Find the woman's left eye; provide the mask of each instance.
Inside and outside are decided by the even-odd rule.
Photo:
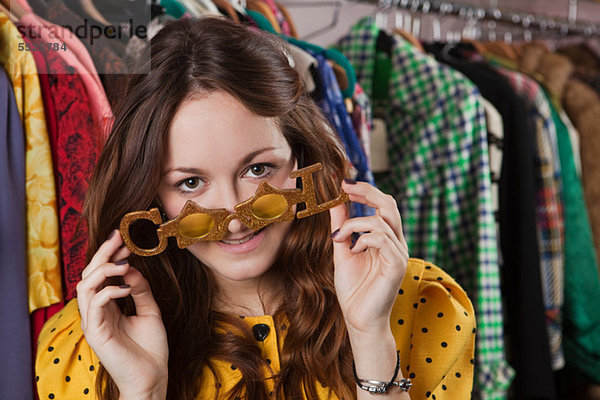
[[[272,168],[265,164],[256,164],[251,166],[250,166],[247,173],[252,175],[250,176],[254,178],[259,178],[267,176],[270,172]]]

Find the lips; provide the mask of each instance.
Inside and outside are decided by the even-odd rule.
[[[253,238],[263,230],[264,228],[260,229],[260,230],[253,232],[250,234],[242,238],[238,239],[223,239],[219,242],[226,244],[231,245],[238,245],[247,242]]]

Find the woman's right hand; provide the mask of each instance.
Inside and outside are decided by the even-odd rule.
[[[166,332],[159,308],[152,294],[149,284],[139,271],[128,264],[126,259],[131,253],[126,247],[122,247],[123,241],[118,231],[114,231],[107,241],[103,243],[82,273],[82,279],[77,285],[77,290],[82,329],[87,341],[118,387],[121,399],[166,399],[168,375],[168,346]],[[115,299],[126,297],[132,295],[136,309],[136,316],[125,316],[120,310]],[[123,276],[125,286],[102,286],[107,277]]]

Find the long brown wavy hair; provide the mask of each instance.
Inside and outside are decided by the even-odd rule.
[[[275,117],[300,167],[319,162],[323,163],[323,172],[315,175],[318,201],[325,201],[337,197],[340,179],[346,175],[346,162],[338,140],[313,101],[305,94],[298,73],[289,65],[284,42],[272,35],[256,32],[219,18],[206,18],[199,20],[180,20],[169,23],[151,40],[150,73],[132,77],[115,115],[114,125],[91,180],[84,210],[89,229],[88,262],[125,213],[157,206],[157,191],[161,177],[170,124],[181,103],[192,95],[223,91],[235,97],[251,111],[263,117]],[[342,399],[356,398],[352,373],[352,355],[346,328],[336,296],[333,280],[333,254],[328,213],[322,213],[293,223],[274,265],[284,276],[283,300],[274,315],[278,327],[286,320],[287,334],[281,354],[281,370],[275,377],[275,393],[269,396],[261,372],[267,366],[252,334],[242,319],[213,310],[214,297],[218,290],[208,268],[186,250],[180,250],[172,241],[165,252],[153,257],[130,256],[129,260],[148,280],[161,311],[168,336],[169,352],[168,400],[194,400],[202,386],[201,378],[204,367],[209,367],[217,379],[212,361],[222,360],[237,366],[243,377],[227,396],[254,399],[283,398],[317,398],[316,383],[325,385]],[[118,389],[105,369],[101,365],[96,382],[96,391],[101,399],[118,399]],[[132,315],[136,311],[131,298],[118,303],[125,314]],[[215,327],[232,326],[242,335]]]

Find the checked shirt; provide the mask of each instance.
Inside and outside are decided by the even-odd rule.
[[[562,320],[561,311],[564,301],[564,230],[563,207],[561,199],[562,185],[560,159],[558,152],[557,132],[548,100],[537,82],[523,74],[498,67],[499,72],[505,76],[516,92],[524,97],[528,103],[530,116],[536,121],[536,144],[537,200],[537,233],[541,267],[542,285],[553,370],[561,369],[565,363],[562,348]]]
[[[503,322],[496,231],[492,209],[491,186],[485,114],[477,88],[461,74],[417,50],[401,38],[396,38],[391,50],[392,66],[387,99],[373,99],[374,114],[384,119],[388,127],[388,153],[392,170],[375,179],[378,186],[395,197],[403,219],[403,228],[411,255],[436,262],[452,275],[473,298],[477,315],[476,392],[484,399],[504,399],[513,373],[505,358],[503,334]],[[347,56],[355,68],[359,82],[367,94],[373,98],[376,45],[379,32],[371,16],[358,22],[335,46]]]

